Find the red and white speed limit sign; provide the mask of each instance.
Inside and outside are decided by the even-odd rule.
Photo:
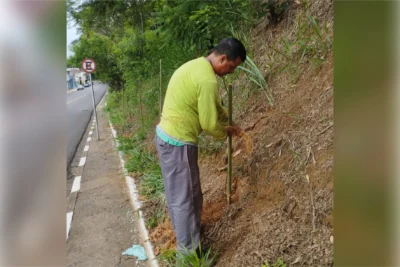
[[[94,72],[96,69],[96,64],[94,60],[89,58],[87,58],[82,61],[82,68],[85,72],[90,73]]]

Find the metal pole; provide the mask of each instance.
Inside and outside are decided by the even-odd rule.
[[[100,140],[99,131],[97,116],[96,110],[95,99],[94,93],[93,84],[91,76],[91,73],[89,73],[90,82],[91,86],[92,95],[93,105],[94,115],[96,124],[97,136],[97,140]]]

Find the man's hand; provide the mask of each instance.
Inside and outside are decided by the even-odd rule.
[[[225,127],[227,131],[227,135],[230,136],[236,136],[240,137],[243,131],[241,128],[235,125],[233,126],[227,126]]]

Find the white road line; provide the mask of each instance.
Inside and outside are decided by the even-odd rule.
[[[68,239],[68,237],[71,225],[73,212],[69,212],[69,214],[68,212],[66,218],[67,222],[67,226],[66,239]]]
[[[83,166],[84,165],[86,161],[86,157],[83,157],[80,159],[79,166]]]
[[[73,192],[76,192],[80,190],[80,188],[81,176],[76,176],[74,180],[73,185],[71,190],[71,194]]]
[[[94,127],[92,125],[91,130],[94,130]]]
[[[93,133],[93,131],[91,131],[90,130],[89,135],[92,135]]]
[[[90,142],[91,141],[91,137],[88,137],[87,140],[87,142]]]
[[[84,95],[79,97],[69,102],[66,103],[69,104],[87,95],[87,94]]]
[[[88,151],[89,150],[89,146],[87,144],[84,148],[84,152]]]

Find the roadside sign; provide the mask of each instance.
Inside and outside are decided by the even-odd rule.
[[[97,139],[100,140],[98,125],[97,115],[96,110],[95,97],[94,92],[92,79],[91,74],[92,73],[96,70],[96,64],[94,60],[89,58],[87,58],[82,61],[82,70],[83,68],[84,72],[89,73],[89,77],[90,81],[92,94],[93,106],[94,114],[94,118],[96,122],[97,135]]]
[[[82,69],[87,73],[93,73],[96,69],[96,64],[94,60],[89,58],[87,58],[82,61]]]

